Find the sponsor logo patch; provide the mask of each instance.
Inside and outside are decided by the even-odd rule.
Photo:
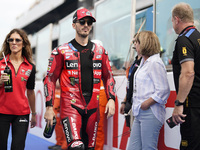
[[[94,75],[101,76],[101,71],[94,71]]]
[[[92,144],[94,147],[95,144],[97,131],[98,123],[96,121],[95,124],[93,135],[92,142],[93,140]]]
[[[71,131],[71,127],[70,126],[68,117],[62,120],[64,131],[67,141],[67,143],[70,143],[73,139],[71,133],[70,135]]]
[[[19,122],[22,122],[27,123],[29,121],[25,118],[21,118],[20,117]]]
[[[21,77],[21,81],[28,81],[23,77]]]
[[[183,56],[187,56],[187,51],[186,47],[182,47],[182,50]]]
[[[71,117],[72,127],[74,133],[74,137],[75,139],[79,139],[78,133],[77,129],[76,124],[74,121],[76,120],[72,118],[74,117]]]
[[[66,69],[70,70],[74,69],[78,69],[78,60],[65,60]]]
[[[100,83],[100,79],[98,78],[94,78],[93,81],[94,84],[96,84]]]
[[[76,141],[72,143],[71,146],[72,148],[77,147],[78,147],[84,143],[80,141]]]
[[[61,50],[61,53],[64,54],[65,52],[65,50]]]
[[[74,85],[79,83],[79,79],[74,77],[69,77],[71,85],[73,85],[74,87]]]
[[[197,39],[197,40],[200,46],[200,39]]]
[[[31,70],[29,68],[25,73],[25,75],[29,77],[31,73]]]
[[[181,146],[186,147],[188,146],[188,141],[186,140],[182,140],[181,142]]]
[[[54,49],[52,52],[53,55],[58,55],[58,53],[57,49]]]
[[[94,60],[93,63],[93,69],[96,70],[101,70],[102,65],[102,61],[100,60]]]
[[[76,103],[76,99],[72,99],[71,101],[72,103]]]
[[[68,59],[72,56],[67,56],[64,58]]]
[[[78,71],[67,71],[69,75],[78,75]]]
[[[97,55],[96,58],[96,59],[100,59],[101,57],[101,55]]]
[[[49,96],[48,91],[47,84],[45,84],[44,87],[44,93],[46,97]]]

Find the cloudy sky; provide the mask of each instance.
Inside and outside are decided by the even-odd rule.
[[[27,11],[33,4],[36,0],[0,0],[0,50],[2,45],[2,44],[6,36],[9,32],[14,26],[15,25],[15,21],[16,17],[20,16],[22,13]]]

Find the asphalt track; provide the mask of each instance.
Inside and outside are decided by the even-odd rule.
[[[28,133],[27,136],[26,141],[25,150],[48,150],[48,146],[54,145],[54,143],[52,143],[43,139],[32,134]],[[8,150],[10,150],[11,142],[11,134],[9,134],[8,141]]]

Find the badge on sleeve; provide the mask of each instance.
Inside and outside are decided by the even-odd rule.
[[[183,56],[187,56],[187,51],[186,47],[182,47],[182,50]]]
[[[200,39],[197,39],[197,40],[200,46]]]

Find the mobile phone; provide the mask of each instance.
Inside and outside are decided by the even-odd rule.
[[[176,126],[177,125],[173,122],[172,117],[171,117],[166,120],[166,121],[170,128],[172,128]]]

